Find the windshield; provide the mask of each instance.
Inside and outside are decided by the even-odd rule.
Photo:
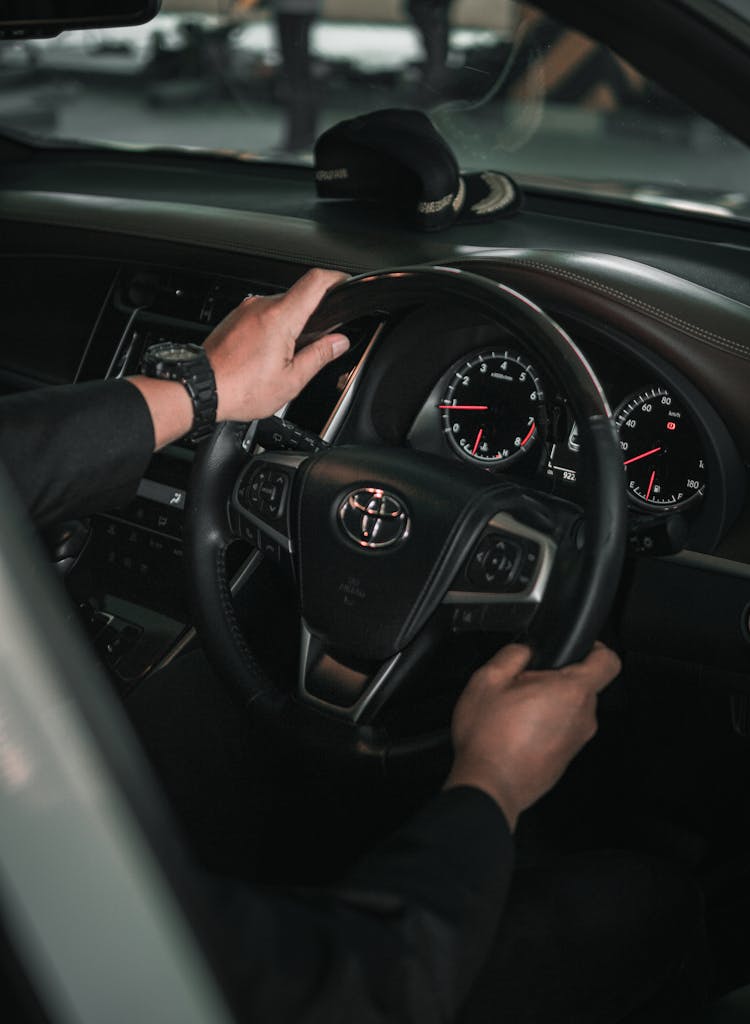
[[[750,10],[748,10],[748,0],[718,0],[722,5],[746,20],[750,19]]]
[[[527,185],[618,197],[723,216],[750,217],[750,150],[708,121],[690,112],[607,48],[553,20],[533,6],[501,0],[164,0],[162,14],[146,26],[64,33],[55,39],[0,43],[0,130],[49,138],[123,145],[192,147],[227,155],[311,163],[315,135],[338,120],[381,107],[405,106],[423,108],[452,145],[463,168],[507,171]]]

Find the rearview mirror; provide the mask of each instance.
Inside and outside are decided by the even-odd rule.
[[[0,39],[16,39],[54,36],[65,30],[142,24],[150,20],[157,14],[162,0],[58,0],[0,0]]]

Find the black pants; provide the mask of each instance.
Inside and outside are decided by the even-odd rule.
[[[492,952],[461,1017],[461,1024],[495,1024],[509,1020],[517,1024],[664,1024],[700,1020],[708,998],[709,972],[702,897],[694,880],[660,861],[624,852],[595,852],[563,858],[546,868],[518,869]]]
[[[635,853],[597,851],[555,858],[527,869],[520,863],[491,954],[461,1017],[460,1024],[616,1024],[664,1024],[698,1019],[707,999],[708,977],[703,902],[696,882],[676,867]],[[310,814],[309,784],[290,778],[284,783],[259,737],[249,737],[245,719],[200,654],[185,657],[143,685],[128,704],[131,717],[203,864],[234,875],[238,864],[273,862],[282,875],[300,864],[296,851],[287,866],[275,851],[262,851],[258,839],[276,830],[288,832],[281,844],[298,851],[292,830],[300,828],[308,850],[313,835],[299,821],[306,808]],[[292,882],[311,880],[289,877]]]

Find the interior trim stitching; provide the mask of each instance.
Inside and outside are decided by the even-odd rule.
[[[268,678],[250,649],[240,628],[235,614],[230,591],[227,584],[226,561],[226,547],[221,543],[217,548],[215,566],[217,590],[225,620],[229,628],[237,652],[245,664],[251,679],[250,683],[251,693],[244,693],[251,703],[270,689]]]
[[[548,264],[531,260],[518,260],[512,262],[511,266],[525,266],[561,277],[594,289],[609,297],[617,299],[657,318],[692,335],[705,344],[715,347],[737,357],[750,360],[750,349],[740,343],[694,324],[636,297],[583,275]]]

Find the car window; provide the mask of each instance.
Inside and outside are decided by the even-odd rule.
[[[747,21],[750,20],[750,8],[748,4],[748,0],[718,0],[718,3],[723,7],[727,8]]]
[[[426,110],[452,145],[465,169],[496,169],[514,174],[528,185],[590,192],[727,216],[748,216],[749,149],[675,100],[606,47],[556,21],[532,5],[498,0],[166,0],[160,15],[146,26],[64,33],[54,39],[0,44],[0,131],[131,146],[180,146],[251,158],[310,164],[316,134],[339,120],[381,107],[408,106]],[[723,0],[743,12],[745,0]]]

